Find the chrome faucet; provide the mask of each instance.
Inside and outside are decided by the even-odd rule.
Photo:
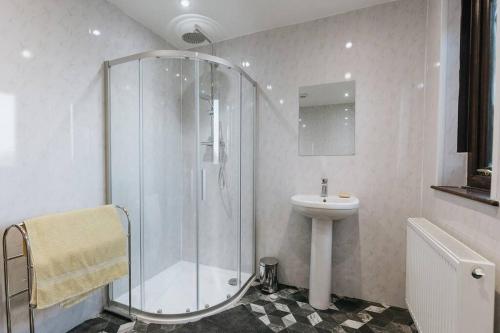
[[[325,177],[321,179],[321,197],[324,198],[328,197],[328,178]]]

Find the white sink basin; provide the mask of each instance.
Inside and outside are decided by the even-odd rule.
[[[343,219],[357,212],[359,205],[359,200],[355,197],[345,198],[341,198],[338,196],[329,196],[325,198],[321,197],[318,195],[296,195],[291,198],[291,202],[295,209],[302,214],[310,218],[327,219],[331,221]]]
[[[332,237],[333,221],[338,221],[356,213],[359,207],[359,201],[356,197],[344,198],[337,196],[329,196],[324,198],[318,195],[296,195],[291,198],[291,202],[294,208],[304,216],[312,218],[311,249],[310,277],[309,288],[309,302],[314,308],[322,310],[328,309],[330,305],[331,283],[332,247]]]

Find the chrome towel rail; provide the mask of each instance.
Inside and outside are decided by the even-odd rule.
[[[30,333],[35,333],[34,316],[34,309],[36,308],[36,304],[31,304],[32,289],[34,274],[33,269],[33,265],[31,257],[31,250],[30,241],[23,221],[22,223],[12,225],[6,228],[3,235],[3,251],[5,306],[7,333],[12,333],[12,323],[11,300],[16,297],[27,293],[28,297],[28,309]],[[26,256],[27,288],[21,290],[11,294],[10,288],[9,269],[9,262]],[[131,294],[131,236],[131,221],[129,213],[125,207],[115,205],[115,207],[123,212],[127,219],[128,263],[128,272],[129,303],[128,314],[131,319]],[[7,246],[7,236],[11,230],[17,230],[22,237],[23,242],[22,247],[22,253],[13,256],[9,256]]]

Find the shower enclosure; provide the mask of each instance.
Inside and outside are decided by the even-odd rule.
[[[256,86],[254,81],[238,67],[221,58],[195,52],[181,51],[153,51],[106,62],[108,167],[108,202],[127,207],[132,219],[132,277],[131,296],[126,278],[112,284],[109,289],[110,308],[120,312],[128,306],[130,296],[134,313],[144,320],[152,322],[187,321],[222,309],[235,302],[252,280],[255,270],[254,175],[254,125],[256,101]]]

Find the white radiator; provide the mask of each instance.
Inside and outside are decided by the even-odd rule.
[[[409,218],[407,226],[406,297],[406,303],[420,333],[493,333],[493,327],[495,280],[495,265],[484,258],[424,218]]]

